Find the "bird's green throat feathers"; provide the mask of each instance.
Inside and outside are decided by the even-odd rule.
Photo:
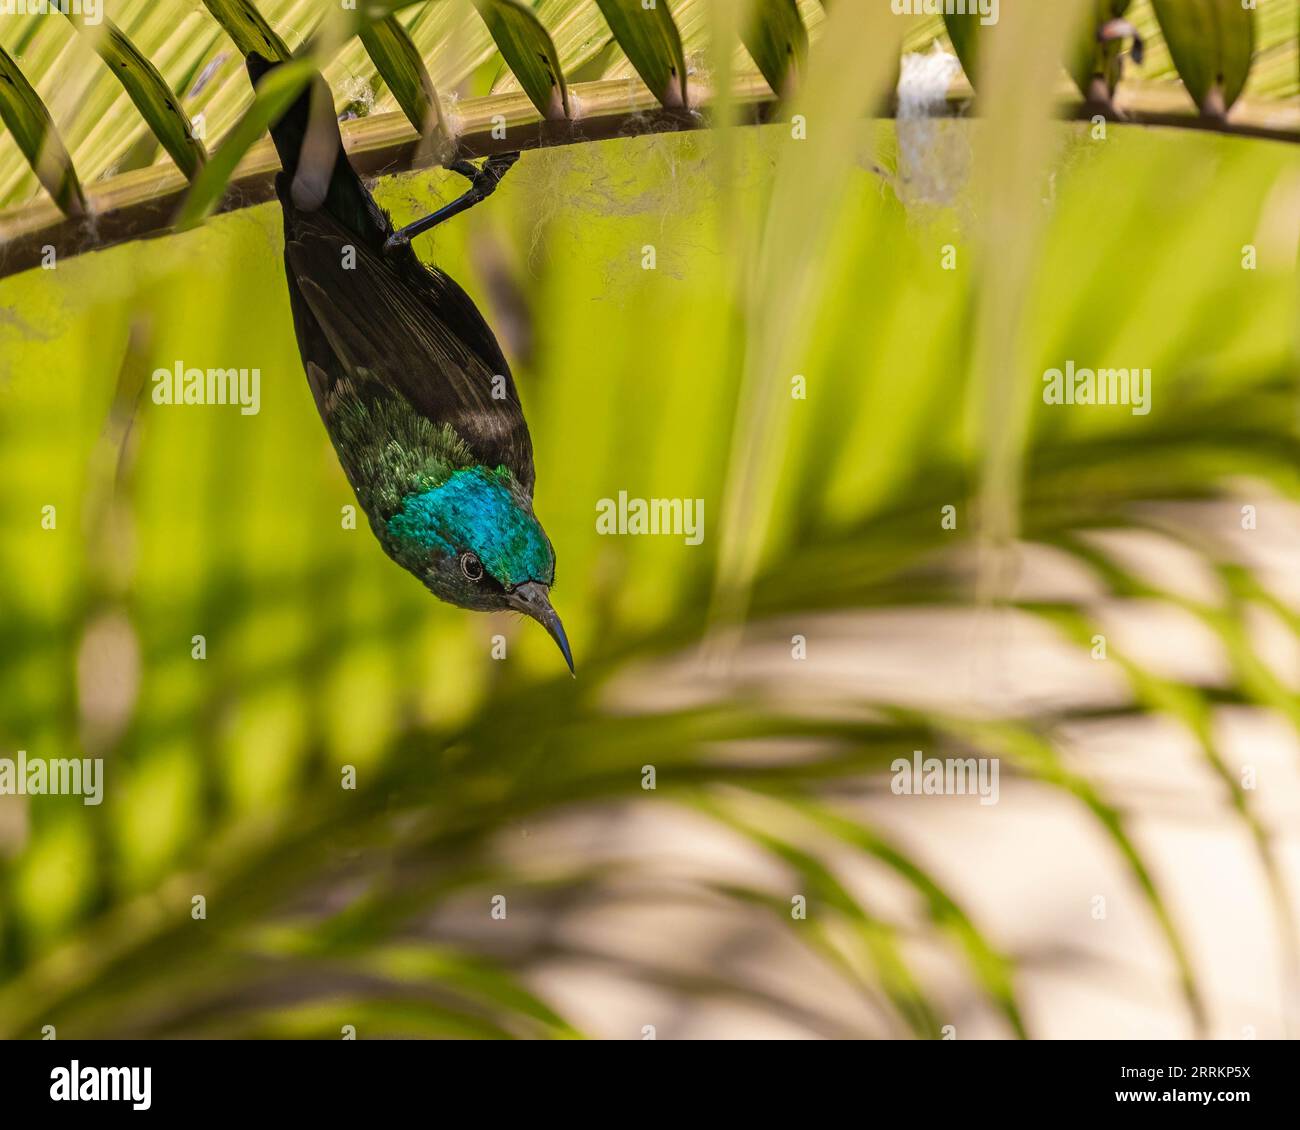
[[[532,510],[530,500],[506,467],[489,468],[477,463],[450,425],[434,425],[392,395],[372,398],[351,388],[342,388],[331,406],[329,430],[342,464],[380,542],[395,561],[421,576],[430,557],[473,552],[491,576],[507,587],[535,580],[550,585],[554,579],[554,553]]]
[[[407,495],[400,508],[385,524],[397,552],[453,554],[470,547],[490,574],[505,585],[514,586],[533,579],[550,585],[554,577],[554,560],[550,545],[531,511],[523,507],[512,488],[513,478],[505,467],[490,470],[480,465],[453,471],[443,483],[421,492]]]

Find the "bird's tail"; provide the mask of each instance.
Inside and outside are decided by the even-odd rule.
[[[271,134],[284,171],[277,180],[277,192],[286,210],[292,208],[304,213],[324,210],[362,238],[381,244],[392,229],[386,217],[377,206],[347,158],[334,112],[332,96],[323,79],[318,74],[277,122],[272,123]],[[256,87],[265,75],[282,65],[250,52],[245,60],[252,84]]]

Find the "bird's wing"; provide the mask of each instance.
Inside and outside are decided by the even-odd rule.
[[[286,256],[299,292],[348,375],[377,382],[402,396],[415,410],[436,424],[448,424],[486,467],[506,466],[530,495],[534,478],[531,442],[515,386],[495,339],[468,297],[449,277],[423,269],[414,258],[391,264],[323,212],[298,213],[286,236]]]

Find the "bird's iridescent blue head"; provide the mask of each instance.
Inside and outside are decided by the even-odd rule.
[[[549,603],[549,590],[555,579],[555,556],[550,541],[532,512],[530,502],[507,469],[476,466],[454,471],[443,483],[427,490],[408,494],[388,521],[381,537],[395,560],[417,576],[439,598],[462,607],[483,611],[517,610],[537,620],[550,632],[572,670],[572,657],[561,622]]]

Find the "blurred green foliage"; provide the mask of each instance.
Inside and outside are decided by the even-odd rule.
[[[0,756],[105,756],[107,797],[100,808],[74,798],[0,798],[0,1035],[336,1035],[345,1022],[373,1034],[574,1035],[574,1028],[534,992],[527,954],[505,957],[413,926],[466,892],[584,890],[594,880],[579,863],[503,857],[498,841],[522,825],[616,797],[638,805],[682,804],[741,833],[800,877],[819,909],[804,942],[832,959],[899,1032],[935,1036],[936,1006],[911,968],[896,925],[846,890],[801,829],[808,821],[897,871],[927,907],[930,928],[965,965],[1010,1032],[1023,1031],[1011,967],[945,890],[878,833],[839,814],[829,792],[835,782],[867,780],[912,748],[998,751],[1023,771],[1079,797],[1129,858],[1157,916],[1166,914],[1119,814],[1054,761],[1050,719],[1003,719],[997,727],[913,714],[864,688],[856,704],[874,703],[866,722],[825,717],[812,703],[769,702],[746,691],[745,652],[721,649],[728,674],[716,699],[678,702],[659,685],[652,660],[691,655],[715,626],[717,558],[729,541],[748,535],[726,526],[736,451],[755,441],[737,399],[758,318],[801,341],[806,401],[789,396],[790,375],[763,390],[780,422],[758,454],[777,474],[745,620],[756,629],[768,616],[973,600],[961,561],[974,548],[983,439],[974,409],[969,333],[984,294],[972,233],[986,206],[959,174],[945,180],[951,196],[910,205],[891,124],[864,124],[841,145],[847,173],[823,201],[826,243],[815,242],[796,282],[797,308],[745,300],[764,222],[786,238],[823,230],[805,212],[768,213],[777,170],[801,159],[787,125],[742,131],[733,181],[719,181],[712,136],[659,136],[528,154],[488,205],[417,243],[481,303],[513,358],[536,449],[538,512],[558,548],[556,603],[569,627],[579,678],[570,681],[543,632],[440,605],[381,554],[367,529],[344,528],[353,501],[312,405],[293,340],[274,205],[217,217],[200,229],[67,261],[0,282]],[[1093,525],[1136,523],[1130,503],[1225,492],[1242,478],[1296,495],[1296,253],[1286,207],[1300,183],[1300,159],[1279,145],[1111,128],[1108,141],[1063,125],[1041,186],[1042,239],[1018,300],[1015,388],[1029,424],[1020,519],[1025,537],[1081,553],[1076,533]],[[1042,404],[1040,373],[1073,357],[1079,364],[1151,367],[1154,408],[1063,411]],[[603,538],[595,533],[595,502],[617,496],[704,498],[707,537],[699,548],[678,538]],[[159,406],[149,401],[149,373],[185,365],[260,368],[262,410]],[[402,223],[458,186],[447,174],[419,174],[382,181],[378,194]],[[703,894],[771,909],[791,928],[787,897],[741,882]],[[941,126],[930,153],[979,155],[981,126]],[[1246,674],[1232,693],[1275,709]],[[339,789],[340,766],[357,766],[360,788]],[[191,895],[206,895],[208,920],[191,920]],[[490,659],[491,636],[509,638],[508,659]],[[643,764],[658,767],[658,791],[640,787]],[[1259,247],[1258,270],[1242,270],[1242,246]],[[776,741],[774,756],[750,755],[748,742]],[[958,507],[955,532],[940,527],[943,505]],[[944,270],[943,247],[959,248],[959,270]],[[1080,608],[1036,608],[1048,623]],[[1149,693],[1126,708],[1170,708]],[[56,506],[58,527],[42,529],[42,507]],[[206,638],[206,659],[192,658],[193,636]]]

